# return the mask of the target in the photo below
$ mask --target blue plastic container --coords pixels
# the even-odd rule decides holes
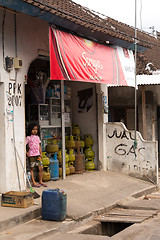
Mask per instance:
[[[53,180],[58,180],[59,178],[59,162],[57,158],[57,154],[55,152],[53,158],[50,158],[50,165],[49,163],[50,175],[51,176],[50,179]]]
[[[44,190],[42,194],[42,218],[43,220],[58,221],[63,221],[66,217],[67,196],[66,192],[64,190],[56,189],[46,189],[48,190]]]

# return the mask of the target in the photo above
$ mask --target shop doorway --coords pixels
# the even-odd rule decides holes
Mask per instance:
[[[61,82],[52,80],[49,79],[50,73],[50,64],[48,59],[38,59],[38,58],[31,63],[28,71],[27,82],[25,90],[25,103],[26,125],[26,134],[28,127],[29,123],[34,122],[38,123],[40,126],[40,131],[41,143],[42,151],[46,152],[46,146],[48,142],[48,139],[53,138],[61,139],[61,121],[60,88]],[[90,83],[77,82],[69,81],[64,81],[64,93],[65,115],[65,131],[66,137],[72,135],[73,126],[77,125],[80,130],[80,134],[81,140],[84,140],[84,137],[90,137],[90,135],[93,140],[93,144],[90,151],[94,163],[95,169],[98,169],[98,149],[97,120],[97,112],[96,89],[96,84]],[[82,151],[84,155],[86,149],[84,149]],[[61,148],[61,144],[59,144],[59,148]]]
[[[50,69],[49,66],[49,62],[48,58],[44,59],[36,58],[30,65],[27,76],[27,83],[25,89],[25,109],[26,123],[28,126],[29,120],[29,106],[30,104],[34,104],[45,103],[45,96],[46,90],[48,83],[47,81],[49,77],[49,73]]]
[[[85,136],[90,135],[93,139],[94,142],[92,146],[92,150],[93,150],[95,155],[94,157],[95,169],[98,169],[98,129],[97,125],[98,121],[97,116],[97,105],[96,88],[96,84],[91,83],[75,82],[69,82],[67,81],[68,86],[72,87],[71,88],[72,94],[71,105],[72,103],[72,124],[78,124],[78,125],[80,129],[83,140]]]

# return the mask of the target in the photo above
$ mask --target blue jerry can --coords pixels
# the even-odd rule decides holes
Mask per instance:
[[[63,221],[66,217],[66,216],[67,196],[66,191],[58,189],[46,189],[48,190],[44,190],[42,194],[42,219],[44,220],[59,221]]]
[[[53,180],[58,180],[59,178],[59,162],[57,158],[57,154],[55,152],[53,158],[50,158],[50,162],[49,166],[50,172],[50,179]]]

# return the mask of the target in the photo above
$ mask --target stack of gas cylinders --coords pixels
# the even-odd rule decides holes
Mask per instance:
[[[91,134],[86,134],[84,137],[84,141],[80,135],[80,130],[77,124],[74,124],[72,130],[72,135],[68,136],[65,137],[65,159],[66,175],[77,173],[82,173],[86,170],[90,171],[95,169],[94,159],[95,155],[94,151],[92,149],[94,142]],[[43,181],[56,180],[60,179],[58,178],[62,176],[62,153],[61,146],[59,146],[58,141],[57,139],[48,139],[47,141],[46,152],[41,153],[43,154],[42,162],[44,167],[43,176]]]
[[[74,124],[72,130],[72,136],[71,136],[69,141],[66,141],[66,147],[68,150],[70,154],[69,155],[70,157],[69,166],[71,169],[71,173],[83,173],[85,170],[85,155],[83,153],[84,141],[81,140],[80,135],[80,130],[77,124]]]

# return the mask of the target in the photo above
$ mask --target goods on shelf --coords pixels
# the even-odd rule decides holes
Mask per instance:
[[[49,125],[49,105],[47,104],[30,104],[29,107],[29,120],[30,124],[32,122],[36,123],[35,122],[39,123],[37,124],[43,126],[45,125],[45,126]]]
[[[46,91],[46,97],[51,97],[60,98],[60,85],[58,84],[53,84],[50,86],[49,87]]]
[[[61,125],[61,107],[60,90],[60,85],[58,84],[51,84],[47,90],[46,95],[46,103],[49,104],[50,114],[49,124],[52,125],[56,125],[60,127]],[[71,88],[64,86],[64,98],[65,116],[65,120],[66,126],[70,126],[71,122],[70,109],[71,89]]]
[[[47,90],[46,91],[46,97],[49,97],[60,98],[60,85],[58,84],[51,84]],[[71,88],[65,85],[64,86],[64,97],[70,99],[71,97]]]
[[[70,99],[71,97],[71,88],[65,85],[64,86],[64,94],[65,98],[66,98]]]

